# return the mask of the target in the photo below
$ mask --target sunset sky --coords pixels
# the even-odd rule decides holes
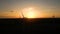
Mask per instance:
[[[21,12],[22,11],[25,17],[31,18],[29,17],[36,18],[46,18],[47,17],[48,18],[53,16],[54,14],[55,17],[59,17],[60,19],[60,0],[0,0],[0,18],[21,18],[22,17]],[[30,15],[31,13],[31,17]],[[31,8],[32,8],[32,9],[31,10]],[[30,14],[29,15],[29,13],[30,13]],[[28,14],[28,15],[27,16],[27,14]]]

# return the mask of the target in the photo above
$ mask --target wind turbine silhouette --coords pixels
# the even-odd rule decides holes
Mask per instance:
[[[23,12],[21,10],[22,17],[25,18]]]
[[[23,18],[26,18],[24,15],[22,11],[21,10],[21,14]]]
[[[21,10],[21,14],[24,19],[24,17],[23,12]]]

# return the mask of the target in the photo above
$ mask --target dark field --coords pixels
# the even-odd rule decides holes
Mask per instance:
[[[15,33],[18,32],[25,33],[23,32],[27,33],[30,32],[30,33],[43,32],[60,32],[59,28],[60,26],[60,18],[33,18],[29,19],[25,18],[27,19],[17,18],[13,19],[11,18],[9,19],[0,19],[0,28],[1,30],[0,31],[4,33],[11,32]]]

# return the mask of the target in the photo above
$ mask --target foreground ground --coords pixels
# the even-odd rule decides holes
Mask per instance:
[[[1,32],[6,32],[4,33],[9,32],[26,32],[24,33],[29,32],[33,32],[31,33],[40,32],[60,32],[59,27],[60,29],[60,18],[39,18],[31,19],[33,18],[29,19],[21,19],[18,18],[14,19],[0,19],[0,24]]]

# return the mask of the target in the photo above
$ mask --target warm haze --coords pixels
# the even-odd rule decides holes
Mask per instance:
[[[23,12],[24,17],[29,18],[49,18],[53,16],[53,14],[56,18],[60,18],[60,0],[0,0],[0,18],[22,18],[21,12]]]

